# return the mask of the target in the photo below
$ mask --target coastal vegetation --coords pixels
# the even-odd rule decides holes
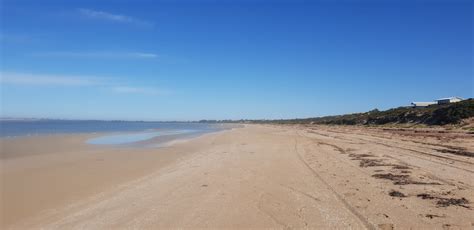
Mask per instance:
[[[376,109],[366,112],[341,115],[319,117],[298,119],[264,120],[223,120],[219,121],[209,120],[204,120],[200,122],[245,123],[266,123],[289,124],[315,124],[338,125],[377,125],[400,124],[412,124],[437,125],[460,124],[463,120],[474,117],[474,99],[470,98],[470,99],[455,103],[438,105],[437,104],[424,107],[402,107],[394,108],[383,111]]]

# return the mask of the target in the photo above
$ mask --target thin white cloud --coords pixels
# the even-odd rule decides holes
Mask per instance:
[[[84,76],[51,75],[41,74],[20,73],[10,72],[0,72],[0,81],[1,85],[16,85],[25,86],[48,87],[54,86],[65,87],[97,87],[108,90],[115,93],[128,94],[158,95],[166,95],[170,93],[170,91],[160,89],[151,87],[142,87],[119,84],[107,78],[103,78]]]
[[[171,93],[169,91],[161,90],[155,88],[143,87],[136,87],[122,86],[118,86],[112,88],[113,91],[119,93],[141,94],[152,95],[163,95]]]
[[[153,53],[135,52],[39,52],[31,54],[32,56],[43,57],[53,57],[76,58],[105,58],[132,59],[153,59],[158,58],[158,55]]]
[[[131,55],[138,58],[157,58],[158,56],[157,54],[151,53],[130,53],[130,55]]]
[[[72,76],[48,75],[39,74],[20,73],[0,72],[0,82],[3,84],[28,85],[51,86],[85,86],[98,85],[103,84],[97,79],[92,77]]]
[[[110,13],[108,12],[84,8],[79,8],[78,11],[81,15],[88,18],[105,20],[110,21],[122,23],[128,23],[145,26],[153,26],[153,23],[143,20],[124,15]]]

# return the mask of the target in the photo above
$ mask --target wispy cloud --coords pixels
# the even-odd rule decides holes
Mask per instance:
[[[151,87],[143,87],[117,83],[109,78],[105,78],[85,76],[52,75],[24,73],[8,72],[0,72],[0,83],[3,85],[21,85],[41,87],[49,87],[53,86],[66,87],[96,87],[108,90],[115,93],[128,94],[157,95],[166,95],[170,93],[170,91]]]
[[[112,88],[114,92],[121,93],[141,94],[152,95],[160,95],[169,94],[169,91],[160,90],[155,88],[141,87],[136,87],[122,86],[118,86]]]
[[[50,86],[86,86],[97,85],[104,84],[99,80],[93,77],[73,76],[46,75],[40,74],[18,73],[2,72],[0,74],[0,82],[3,84],[29,85]]]
[[[153,53],[137,52],[72,52],[68,51],[66,52],[41,52],[33,53],[32,56],[45,57],[54,57],[77,58],[109,58],[130,59],[153,59],[158,58],[158,55]]]
[[[145,26],[153,26],[153,23],[152,23],[148,21],[138,19],[130,16],[118,14],[115,14],[107,12],[84,8],[79,8],[78,11],[81,15],[88,18],[105,20],[110,21],[121,23],[127,23]]]

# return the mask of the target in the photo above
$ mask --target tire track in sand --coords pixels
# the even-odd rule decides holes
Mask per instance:
[[[402,155],[406,155],[423,160],[429,161],[438,164],[446,166],[467,172],[474,173],[474,171],[469,169],[464,168],[452,165],[441,160],[453,161],[460,162],[458,163],[473,165],[473,163],[466,161],[445,156],[438,155],[417,150],[409,148],[392,145],[373,140],[368,140],[363,138],[357,137],[357,139],[366,143],[371,143],[383,146],[388,148],[397,149],[408,151],[403,154],[398,153]],[[325,135],[318,132],[313,131],[312,129],[311,133],[318,135],[342,140],[347,141],[346,139],[338,137]],[[433,160],[429,158],[430,157],[434,157],[435,159],[439,159],[439,161]],[[428,158],[420,156],[419,154],[424,155],[422,156],[427,156]],[[360,134],[356,134],[359,135],[365,136]],[[415,154],[408,153],[412,152]]]
[[[295,139],[295,143],[294,148],[297,155],[300,161],[311,171],[313,175],[317,178],[329,189],[330,189],[337,199],[344,205],[347,210],[351,212],[354,216],[358,218],[364,226],[368,229],[373,230],[377,229],[373,224],[369,222],[367,218],[360,213],[345,200],[337,191],[316,172],[303,158],[298,150],[298,141],[296,137]],[[302,137],[299,132],[296,132],[299,137]]]

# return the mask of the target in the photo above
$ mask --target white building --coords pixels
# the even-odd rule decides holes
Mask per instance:
[[[447,98],[442,98],[435,100],[437,103],[438,104],[447,104],[452,103],[459,102],[463,100],[463,98],[457,97],[449,97]]]
[[[431,105],[438,104],[435,102],[413,102],[411,103],[413,107],[425,107]]]

